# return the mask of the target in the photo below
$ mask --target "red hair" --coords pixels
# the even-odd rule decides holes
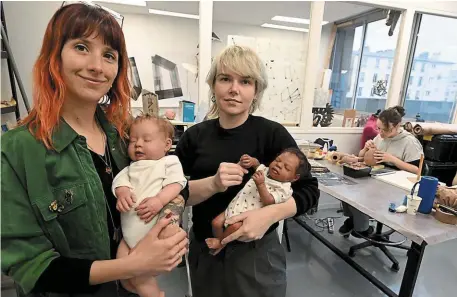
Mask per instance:
[[[21,125],[27,125],[31,133],[49,149],[53,148],[52,137],[53,131],[59,123],[61,110],[66,96],[66,87],[61,74],[62,63],[61,56],[62,49],[67,40],[90,37],[94,33],[102,38],[104,43],[118,52],[119,56],[118,73],[107,96],[110,104],[105,108],[107,118],[116,128],[121,137],[125,137],[130,117],[130,101],[131,89],[128,77],[130,69],[123,32],[118,22],[110,13],[99,7],[79,3],[61,7],[54,15],[48,24],[39,56],[34,66],[33,73],[33,95],[34,107],[28,116],[22,121]]]

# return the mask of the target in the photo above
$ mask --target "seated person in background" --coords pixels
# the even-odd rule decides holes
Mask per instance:
[[[227,219],[253,209],[257,209],[272,204],[283,203],[292,196],[292,192],[291,183],[295,181],[308,172],[311,168],[307,168],[306,156],[298,148],[287,148],[267,167],[260,163],[257,159],[245,154],[240,159],[239,165],[247,169],[254,168],[255,172],[252,177],[230,203],[227,209],[216,217],[212,222],[212,226],[214,238],[207,238],[206,242],[212,254],[216,255],[225,247],[221,245],[221,240],[228,236],[240,228],[242,224],[241,221],[229,226],[224,222]]]
[[[173,202],[184,205],[183,199],[176,198],[181,190],[185,187],[187,181],[184,175],[179,159],[175,155],[166,156],[172,144],[174,128],[167,120],[153,116],[147,115],[137,117],[130,127],[128,153],[132,163],[121,171],[113,180],[112,190],[118,200],[117,208],[121,213],[121,224],[124,237],[120,243],[118,251],[117,258],[125,257],[148,232],[156,224],[158,215],[161,209],[173,200]],[[159,297],[161,293],[154,277],[147,275],[121,282],[127,290],[137,293],[142,297]]]
[[[379,132],[377,128],[377,121],[379,114],[381,111],[380,109],[375,113],[377,114],[372,114],[368,119],[365,125],[362,133],[361,144],[361,148],[363,149],[365,145],[365,144],[368,140],[372,140],[377,136]]]
[[[405,114],[404,108],[400,106],[395,106],[382,111],[377,122],[377,127],[380,133],[373,141],[367,141],[364,148],[360,151],[359,156],[364,157],[367,152],[373,153],[374,158],[377,163],[381,163],[406,171],[417,174],[421,155],[423,151],[421,144],[413,135],[403,129],[400,125],[402,118]],[[374,232],[373,227],[369,225],[369,217],[346,203],[343,203],[343,207],[344,215],[349,217],[339,229],[339,233],[343,235],[347,235],[351,234],[356,237],[367,236]]]

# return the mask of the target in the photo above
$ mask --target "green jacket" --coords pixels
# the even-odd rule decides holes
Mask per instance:
[[[102,185],[94,165],[84,137],[77,134],[63,119],[53,135],[54,150],[48,150],[42,143],[37,141],[26,127],[19,127],[4,134],[1,139],[1,256],[1,266],[2,272],[12,277],[26,295],[32,290],[37,280],[52,260],[60,256],[98,260],[110,259],[109,236],[107,232],[107,217],[105,200]],[[99,107],[96,114],[107,137],[114,162],[121,169],[128,165],[126,145],[112,125],[107,120]]]

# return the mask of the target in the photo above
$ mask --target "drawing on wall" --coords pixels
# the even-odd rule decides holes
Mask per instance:
[[[141,81],[139,75],[139,73],[137,67],[136,62],[134,57],[130,57],[129,59],[132,72],[131,82],[133,87],[133,90],[132,99],[136,101],[139,97],[141,93],[142,89]]]
[[[169,60],[159,55],[151,56],[152,61],[154,80],[154,88],[159,100],[162,99],[172,98],[179,97],[183,96],[183,94],[179,77],[179,72],[176,64]],[[164,76],[164,72],[169,74],[169,83],[168,88],[165,87],[168,81]]]
[[[264,63],[267,71],[268,81],[268,87],[265,91],[260,108],[255,114],[283,123],[299,123],[300,119],[302,100],[302,89],[304,82],[304,72],[305,66],[304,62],[305,52],[305,48],[303,42],[291,43],[287,43],[265,38],[257,38],[244,36],[228,35],[227,40],[228,46],[233,45],[241,45],[249,47],[255,50]]]

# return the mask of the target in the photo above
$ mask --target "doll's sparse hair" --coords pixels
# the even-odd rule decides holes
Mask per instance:
[[[174,126],[170,123],[170,121],[164,118],[156,116],[157,115],[144,114],[140,114],[133,120],[130,126],[129,132],[135,124],[146,121],[150,121],[156,123],[154,124],[158,125],[159,129],[166,137],[167,138],[169,138],[173,140],[175,132]]]
[[[306,175],[310,172],[310,165],[304,153],[298,148],[294,147],[290,147],[283,150],[280,154],[280,155],[284,153],[290,153],[295,155],[299,160],[299,164],[296,169],[296,174],[300,175],[300,177],[302,177]]]

